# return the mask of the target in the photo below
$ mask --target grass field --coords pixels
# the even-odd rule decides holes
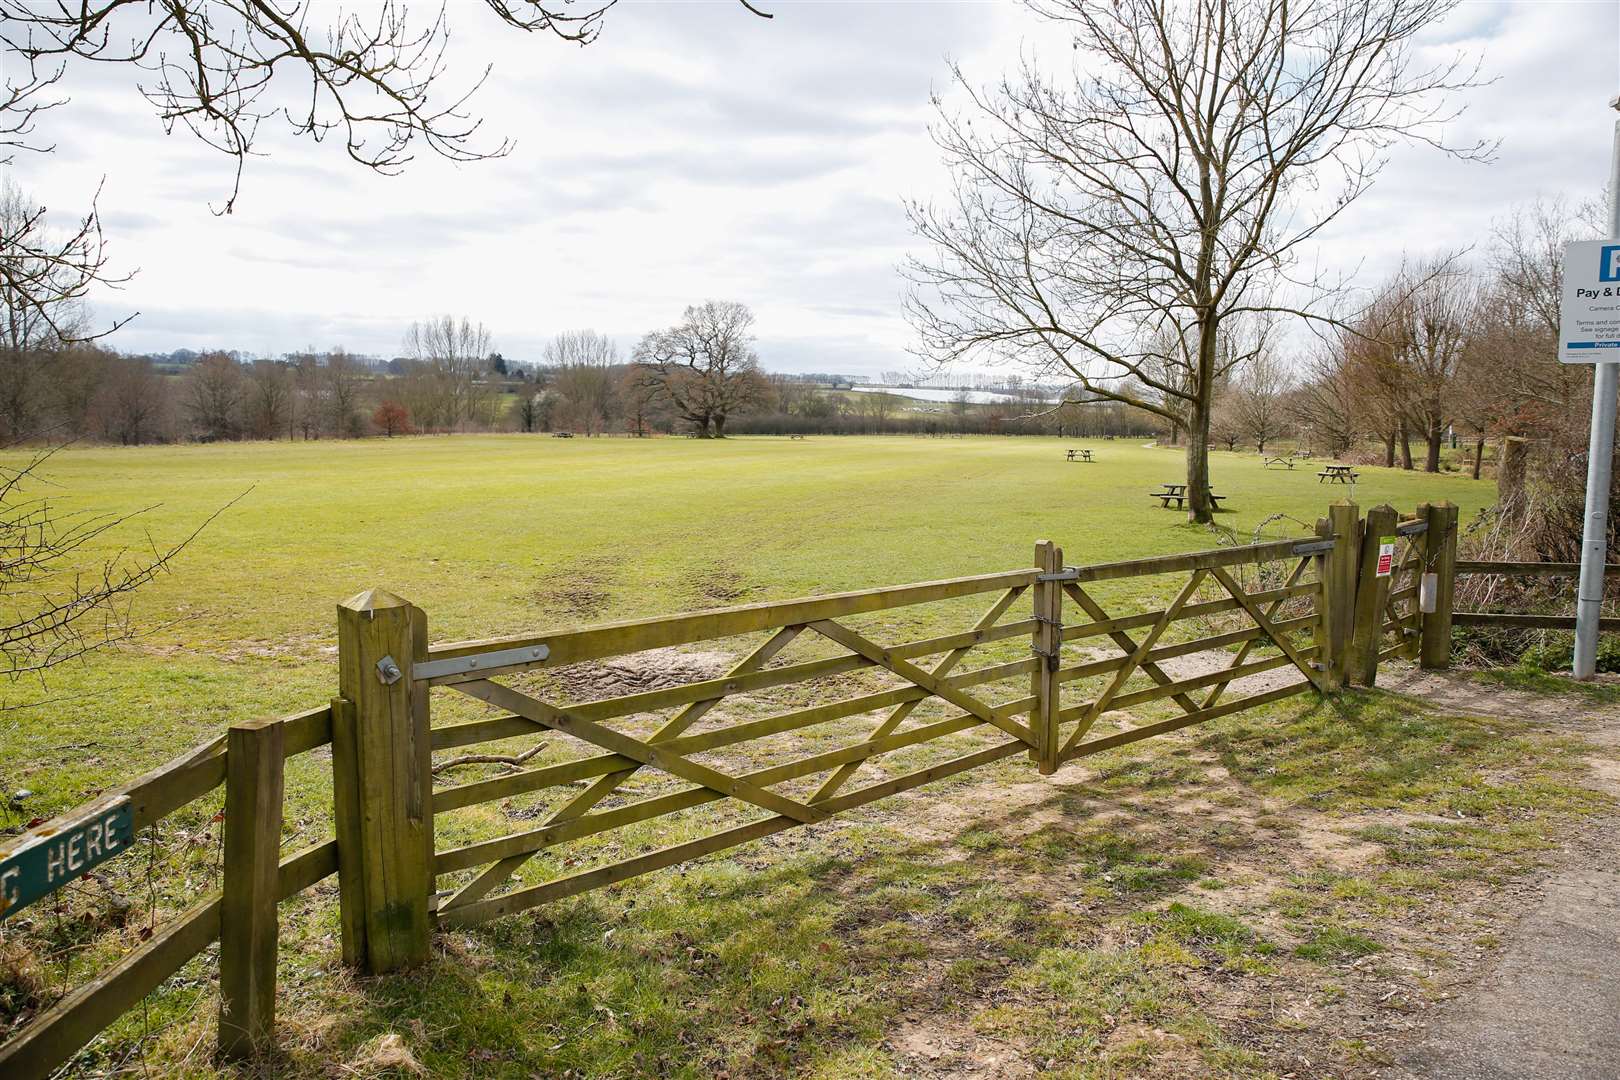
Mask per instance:
[[[1028,565],[1035,540],[1054,539],[1070,563],[1090,563],[1214,547],[1220,538],[1146,495],[1185,474],[1180,452],[1121,442],[1011,438],[753,438],[711,441],[470,436],[334,442],[69,450],[52,459],[44,472],[61,507],[122,513],[151,508],[116,541],[173,543],[234,497],[241,496],[137,602],[136,622],[150,631],[137,645],[53,673],[50,683],[0,686],[5,703],[54,698],[46,710],[14,712],[0,728],[0,763],[53,760],[63,731],[94,739],[100,759],[0,779],[40,793],[31,811],[59,810],[128,768],[145,769],[234,720],[310,707],[335,693],[335,604],[367,587],[385,587],[428,611],[432,640],[458,639],[980,573]],[[1229,500],[1218,524],[1245,539],[1272,515],[1271,534],[1298,535],[1346,488],[1318,484],[1313,464],[1268,471],[1256,455],[1214,454],[1213,486]],[[1406,511],[1421,501],[1452,500],[1467,519],[1494,500],[1494,487],[1456,475],[1363,468],[1353,496],[1365,507],[1386,501]],[[1091,445],[1096,463],[1068,463],[1063,448]]]
[[[1387,947],[1364,930],[1365,908],[1393,888],[1425,912],[1457,859],[1464,881],[1482,841],[1472,835],[1409,854],[1410,876],[1347,875],[1362,884],[1289,885],[1277,926],[1261,933],[1211,897],[1275,869],[1233,870],[1227,844],[1314,805],[1320,792],[1255,770],[1258,755],[1315,763],[1323,753],[1373,800],[1406,754],[1447,765],[1403,796],[1413,805],[1443,806],[1499,773],[1513,792],[1467,805],[1514,820],[1535,795],[1537,823],[1590,813],[1595,801],[1566,784],[1580,756],[1566,744],[1481,739],[1472,720],[1402,721],[1381,696],[1351,696],[1344,707],[1278,707],[1162,749],[1101,760],[1107,801],[1152,825],[1146,833],[1066,820],[1099,797],[1073,785],[1050,792],[1016,762],[941,789],[945,817],[922,824],[905,819],[933,789],[826,829],[795,832],[701,865],[439,940],[444,960],[422,975],[355,983],[337,968],[330,886],[289,906],[283,994],[290,1055],[270,1068],[302,1074],[410,1072],[390,1055],[403,1044],[435,1075],[886,1075],[901,1060],[910,1012],[949,1012],[967,1036],[1012,1044],[1036,1068],[1082,1076],[1134,1075],[1130,1062],[1179,1060],[1186,1075],[1267,1075],[1269,1059],[1208,1017],[1175,976],[1178,967],[1262,976]],[[321,704],[335,692],[334,604],[366,587],[384,586],[427,610],[433,640],[457,639],[1025,567],[1036,539],[1058,541],[1072,564],[1207,548],[1237,536],[1302,534],[1345,489],[1317,484],[1315,464],[1268,471],[1256,455],[1214,454],[1214,488],[1229,499],[1217,530],[1191,526],[1146,494],[1184,472],[1180,453],[1122,442],[1012,438],[742,438],[724,441],[472,437],[63,451],[44,470],[61,507],[144,513],[124,536],[172,543],[235,496],[242,495],[137,602],[138,642],[53,673],[49,685],[8,685],[0,725],[0,786],[36,793],[7,811],[9,827],[61,810],[241,720]],[[108,1068],[138,1045],[167,1071],[207,1073],[207,960],[80,1061],[84,1069]],[[1353,495],[1363,506],[1453,500],[1468,519],[1495,499],[1492,486],[1462,477],[1363,468]],[[59,988],[117,944],[117,933],[67,926],[39,914],[24,942],[50,956],[36,980]],[[313,755],[289,773],[290,847],[329,830],[327,768]],[[181,823],[164,850],[169,882],[206,879],[217,841],[205,817]],[[1153,825],[1155,807],[1201,785],[1214,805],[1245,806],[1230,834],[1196,836],[1180,811]],[[1169,1050],[1117,1035],[1125,1019],[1175,1037]],[[1086,902],[1087,918],[1045,881],[1061,863]],[[1076,1005],[1076,988],[1103,985],[1120,1000]],[[949,950],[916,939],[923,926],[958,934]],[[980,822],[966,810],[976,797],[1007,811]],[[1533,827],[1500,856],[1539,851]],[[1276,744],[1257,733],[1267,720],[1298,736]],[[1066,463],[1064,448],[1091,446],[1096,463]],[[1380,740],[1375,761],[1348,760],[1365,740]],[[1200,761],[1231,774],[1212,788]]]

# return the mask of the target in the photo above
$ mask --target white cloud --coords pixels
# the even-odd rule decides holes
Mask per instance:
[[[380,178],[346,162],[340,145],[310,145],[267,131],[233,216],[210,212],[231,187],[231,164],[184,134],[168,136],[124,76],[94,70],[52,122],[57,154],[18,160],[18,180],[61,213],[83,205],[105,175],[101,204],[118,266],[142,271],[124,291],[101,299],[103,315],[143,312],[110,343],[129,350],[227,345],[271,354],[312,344],[391,355],[410,319],[447,310],[487,322],[508,355],[529,359],[552,332],[590,325],[626,341],[675,319],[684,304],[710,297],[741,299],[757,309],[764,359],[777,368],[874,372],[907,364],[897,265],[910,244],[899,200],[934,190],[942,173],[925,130],[930,89],[945,82],[947,53],[985,81],[1015,61],[1021,36],[1038,28],[1008,3],[774,3],[775,20],[758,20],[731,3],[621,4],[599,42],[584,50],[502,28],[472,0],[451,4],[453,74],[470,79],[489,61],[496,69],[476,101],[489,129],[516,140],[510,157],[466,166],[422,158],[401,177]],[[1474,93],[1453,138],[1502,138],[1499,160],[1490,167],[1451,161],[1425,148],[1399,148],[1377,186],[1324,238],[1317,256],[1325,267],[1384,271],[1402,255],[1479,242],[1493,217],[1540,192],[1590,197],[1605,182],[1619,18],[1615,4],[1570,2],[1464,5],[1429,40],[1433,50],[1478,49],[1496,83]]]

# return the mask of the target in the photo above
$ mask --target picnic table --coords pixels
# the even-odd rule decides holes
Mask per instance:
[[[1342,483],[1349,484],[1355,482],[1359,474],[1355,473],[1352,466],[1344,465],[1326,465],[1322,471],[1318,473],[1319,483]]]
[[[1150,492],[1150,497],[1161,499],[1162,508],[1169,509],[1172,505],[1172,501],[1177,509],[1183,508],[1187,496],[1186,489],[1187,485],[1180,483],[1166,483],[1162,490]],[[1207,495],[1215,509],[1219,510],[1220,500],[1225,496],[1219,496],[1211,490],[1207,490]]]
[[[1264,463],[1265,467],[1270,467],[1276,465],[1281,465],[1290,470],[1294,469],[1294,462],[1291,457],[1283,456],[1273,456],[1265,459]]]
[[[1076,461],[1093,462],[1092,453],[1090,449],[1069,449],[1067,452],[1067,461]]]
[[[805,439],[805,435],[801,433],[794,433],[789,435],[790,440],[801,440]]]

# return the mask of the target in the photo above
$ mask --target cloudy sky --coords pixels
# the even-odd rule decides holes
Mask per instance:
[[[761,356],[772,369],[873,373],[911,365],[896,266],[912,246],[900,201],[940,190],[943,176],[927,134],[930,90],[944,86],[947,57],[987,82],[1016,61],[1020,48],[1048,45],[1040,24],[1012,2],[769,0],[774,20],[758,20],[727,0],[621,0],[597,43],[582,49],[501,27],[478,0],[449,0],[451,78],[473,80],[486,62],[494,69],[475,102],[489,132],[515,140],[509,157],[460,166],[424,157],[397,177],[379,177],[348,162],[340,145],[303,143],[266,128],[232,216],[211,212],[230,191],[232,163],[182,132],[167,136],[152,110],[119,75],[70,73],[73,100],[45,126],[57,152],[21,158],[12,171],[22,185],[62,215],[81,208],[97,188],[116,268],[140,272],[124,290],[97,301],[101,318],[140,313],[107,343],[128,352],[220,347],[271,355],[310,346],[393,356],[411,319],[447,312],[485,322],[508,357],[532,360],[551,334],[592,327],[628,343],[702,298],[742,299],[757,311]],[[1613,0],[1545,0],[1533,4],[1466,3],[1425,42],[1435,51],[1474,50],[1494,83],[1474,92],[1450,139],[1500,138],[1495,164],[1457,163],[1423,147],[1396,151],[1382,178],[1312,255],[1322,268],[1375,275],[1402,255],[1484,242],[1491,222],[1515,202],[1556,193],[1587,199],[1605,183],[1620,64],[1620,5]]]

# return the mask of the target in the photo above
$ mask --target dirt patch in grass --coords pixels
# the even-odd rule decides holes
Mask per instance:
[[[744,601],[757,591],[757,585],[749,582],[734,570],[718,566],[694,578],[693,589],[697,602],[705,606],[730,606]]]
[[[566,574],[547,576],[529,595],[528,599],[538,608],[537,617],[547,623],[558,625],[593,621],[607,609],[614,597],[616,587],[611,566],[606,563],[582,559],[572,564]]]
[[[593,700],[669,688],[720,676],[736,662],[730,654],[714,650],[680,650],[672,648],[661,648],[620,657],[550,669],[544,673],[543,681],[561,690],[569,701]]]
[[[1016,1080],[1037,1075],[1039,1070],[1019,1049],[1006,1041],[985,1036],[958,1018],[937,1014],[904,1017],[883,1042],[883,1049],[893,1057],[899,1070],[907,1076],[960,1078],[964,1080]]]

